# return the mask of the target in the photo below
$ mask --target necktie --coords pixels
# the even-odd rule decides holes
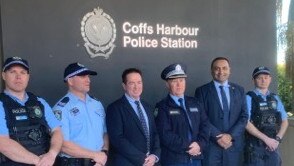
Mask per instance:
[[[223,124],[224,130],[227,131],[229,130],[229,109],[228,102],[225,92],[223,88],[223,86],[219,86],[220,90],[221,96],[223,107],[223,115],[224,113],[223,122],[224,120]]]
[[[187,127],[189,127],[188,132],[189,130],[188,134],[188,137],[190,141],[192,137],[192,128],[191,121],[184,105],[183,99],[181,98],[178,99],[178,100],[180,104],[180,107],[183,109],[186,121],[187,121],[189,126]]]
[[[151,152],[150,151],[150,138],[149,131],[147,125],[147,123],[144,117],[143,111],[140,106],[140,102],[139,101],[135,101],[136,107],[137,105],[138,116],[140,121],[142,125],[143,130],[146,137],[147,147],[147,153]]]

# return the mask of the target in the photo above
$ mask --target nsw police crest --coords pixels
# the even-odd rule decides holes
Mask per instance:
[[[44,115],[43,114],[40,107],[38,106],[34,106],[36,107],[33,107],[34,116],[38,118],[40,118]]]
[[[92,12],[87,13],[83,18],[81,24],[81,34],[85,43],[84,45],[87,51],[91,58],[97,57],[98,56],[102,56],[106,58],[104,59],[108,59],[114,48],[115,47],[114,42],[116,38],[116,29],[115,24],[113,20],[108,14],[104,13],[102,9],[98,7],[99,8],[95,8]]]

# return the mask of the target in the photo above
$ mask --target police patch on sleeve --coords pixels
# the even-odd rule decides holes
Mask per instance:
[[[154,117],[157,117],[158,113],[158,108],[155,108],[154,113]]]
[[[55,116],[59,121],[62,120],[62,114],[61,110],[54,110],[53,112]]]
[[[64,107],[69,101],[69,97],[64,97],[57,105],[61,107]]]

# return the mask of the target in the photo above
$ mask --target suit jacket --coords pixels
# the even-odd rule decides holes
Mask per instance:
[[[189,150],[189,147],[192,142],[197,142],[199,145],[202,153],[205,147],[208,142],[209,132],[209,126],[207,117],[203,109],[199,104],[194,97],[185,96],[185,101],[186,111],[175,103],[173,99],[169,95],[159,102],[156,106],[158,113],[156,119],[156,123],[158,131],[160,136],[162,153],[161,154],[161,163],[164,165],[168,164],[189,163],[191,159],[202,159],[203,155],[195,156],[191,156],[185,151]],[[185,116],[185,111],[190,117],[191,127]],[[188,137],[190,131],[191,133],[191,138]]]
[[[223,127],[223,113],[221,104],[213,81],[198,88],[197,88],[195,92],[195,96],[199,101],[203,103],[205,109],[208,117],[211,124],[211,133],[210,140],[214,143],[216,143],[216,136],[222,133],[227,133],[231,135],[233,139],[233,144],[232,148],[242,150],[243,146],[243,136],[248,119],[248,115],[246,109],[246,100],[244,90],[245,89],[236,84],[229,82],[230,102],[229,128],[229,132],[224,132]]]
[[[140,120],[127,99],[124,94],[123,97],[114,102],[108,106],[106,114],[106,119],[107,129],[109,137],[111,147],[110,154],[110,166],[136,166],[143,165],[144,161],[146,157],[147,150],[146,143],[146,138]],[[150,153],[156,155],[159,159],[160,155],[160,148],[159,139],[155,124],[153,113],[153,109],[145,102],[141,100],[141,103],[145,110],[148,117],[149,122],[150,144]]]

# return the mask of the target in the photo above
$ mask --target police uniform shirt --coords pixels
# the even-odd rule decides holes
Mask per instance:
[[[281,114],[281,119],[284,120],[288,118],[286,117],[288,117],[284,107],[280,98],[276,95],[274,95],[274,96],[277,101],[277,112],[278,110]],[[251,116],[252,102],[252,100],[251,96],[247,95],[246,94],[247,107],[249,118],[250,120]],[[264,101],[268,100],[266,99],[269,94],[270,96],[270,91],[267,92],[266,95],[264,95],[257,89],[256,88],[253,92],[258,96],[260,95],[263,99]]]
[[[219,100],[222,106],[223,109],[222,96],[221,98],[220,86],[223,86],[224,91],[226,95],[228,102],[228,106],[230,106],[230,95],[229,90],[230,84],[229,86],[228,81],[226,81],[222,84],[219,83],[215,81],[213,81],[218,95]]]
[[[69,92],[56,104],[53,108],[55,115],[62,123],[61,127],[65,141],[70,141],[80,146],[89,150],[96,151],[100,151],[104,144],[103,137],[106,132],[105,115],[104,108],[100,102],[92,98],[87,94],[85,101],[80,100],[77,96]],[[71,157],[65,154],[60,154],[62,156]]]
[[[50,128],[53,129],[60,126],[61,125],[59,121],[58,121],[54,115],[52,110],[48,103],[45,100],[41,98],[37,97],[37,100],[41,102],[41,103],[44,107],[45,116],[45,120],[46,120]],[[3,104],[0,100],[0,135],[9,135],[9,133],[6,122],[5,117],[5,111],[3,105]],[[27,102],[29,98],[26,92],[24,101],[22,101],[17,98],[11,94],[7,91],[5,91],[3,92],[21,105],[24,106],[26,102]],[[26,118],[25,116],[24,118]]]
[[[171,95],[170,93],[170,96],[178,106],[181,106],[179,100],[181,97],[183,101],[184,104],[185,102],[184,96],[179,97],[177,96]],[[184,105],[185,109],[186,109],[185,103]]]

